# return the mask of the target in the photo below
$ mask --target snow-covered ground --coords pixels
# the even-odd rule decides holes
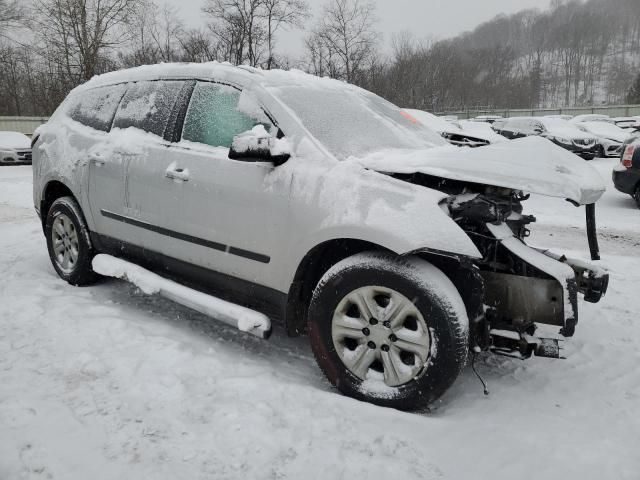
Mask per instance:
[[[603,264],[612,270],[610,292],[599,305],[583,304],[577,334],[565,343],[567,360],[532,359],[526,362],[484,354],[477,365],[492,391],[487,398],[469,368],[431,412],[407,413],[372,406],[341,396],[325,382],[303,338],[288,339],[278,327],[269,341],[258,339],[159,298],[146,296],[128,284],[112,279],[90,288],[74,288],[59,280],[50,265],[42,232],[31,203],[31,166],[0,167],[0,479],[156,479],[293,478],[558,479],[637,479],[640,474],[640,295],[640,213],[629,198],[610,188],[598,208]],[[529,211],[546,224],[535,228],[532,243],[586,253],[583,211],[557,200],[535,197],[528,202]],[[597,160],[592,163],[608,178],[614,160]]]

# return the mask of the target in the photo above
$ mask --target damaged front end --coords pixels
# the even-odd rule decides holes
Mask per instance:
[[[445,202],[451,216],[472,239],[484,257],[475,263],[483,280],[484,298],[484,311],[476,322],[474,334],[475,347],[526,358],[533,355],[559,358],[560,354],[558,340],[535,338],[536,323],[557,326],[562,337],[573,336],[578,319],[578,294],[582,294],[587,302],[598,302],[606,292],[609,278],[605,271],[592,264],[528,246],[524,241],[529,235],[528,225],[535,221],[535,217],[522,214],[522,202],[528,198],[512,190],[488,187],[482,192],[453,194]],[[591,206],[588,210],[589,239],[593,258],[598,258],[594,210]]]
[[[534,335],[538,324],[556,326],[563,337],[573,336],[578,320],[578,294],[582,294],[585,301],[595,303],[606,293],[609,277],[605,271],[592,263],[570,258],[526,245],[525,240],[530,234],[529,225],[536,221],[535,217],[522,214],[522,202],[529,198],[517,191],[495,187],[489,187],[420,175],[408,180],[449,194],[442,204],[452,218],[470,237],[482,255],[482,259],[471,261],[465,268],[473,271],[473,282],[466,280],[457,284],[466,299],[471,321],[471,346],[475,351],[490,350],[500,354],[525,358],[531,355],[560,358],[559,340],[555,338],[539,338]],[[587,207],[587,228],[592,259],[599,259],[593,206]],[[482,299],[473,303],[470,298]]]

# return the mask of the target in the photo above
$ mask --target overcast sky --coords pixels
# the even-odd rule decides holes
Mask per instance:
[[[383,33],[385,45],[388,45],[390,37],[394,32],[409,31],[419,38],[434,37],[439,39],[446,38],[471,29],[501,13],[510,14],[526,8],[546,8],[551,0],[373,0],[377,7],[379,30]],[[203,25],[203,15],[200,10],[204,0],[173,0],[168,3],[179,5],[182,18],[190,25]],[[297,57],[303,50],[302,41],[306,32],[298,30],[279,34],[278,51]],[[307,0],[316,16],[320,11],[325,0]],[[309,27],[315,20],[311,19],[308,23]]]

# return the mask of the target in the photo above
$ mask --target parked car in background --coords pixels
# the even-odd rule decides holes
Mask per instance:
[[[573,117],[572,115],[560,114],[556,114],[554,115],[546,115],[543,117],[548,118],[554,118],[568,121],[574,118]]]
[[[534,193],[585,206],[591,257],[597,259],[594,205],[607,188],[595,169],[542,138],[528,138],[475,149],[450,148],[443,138],[391,103],[356,86],[299,72],[269,71],[212,63],[145,66],[98,76],[73,90],[46,124],[37,129],[34,146],[33,193],[52,265],[59,277],[73,285],[91,284],[99,274],[129,279],[147,293],[163,295],[262,338],[268,338],[272,319],[292,336],[308,333],[311,349],[328,380],[345,394],[384,406],[405,409],[421,408],[441,396],[454,383],[471,353],[486,350],[526,358],[534,355],[559,358],[558,339],[535,336],[537,323],[554,326],[565,338],[573,335],[578,322],[578,293],[588,302],[598,302],[607,290],[608,276],[600,267],[526,245],[528,227],[536,218],[523,213],[523,203]]]
[[[622,144],[629,138],[630,133],[612,123],[599,121],[586,121],[575,124],[577,128],[595,137],[598,143],[598,149],[597,156],[602,157],[619,157],[622,152]]]
[[[619,191],[631,195],[635,200],[639,209],[640,207],[640,136],[635,136],[624,142],[620,163],[614,166],[612,175],[614,186]]]
[[[496,121],[502,119],[503,117],[499,115],[481,115],[475,117],[471,119],[470,120],[474,122],[483,122],[487,123],[492,124]]]
[[[538,117],[520,117],[511,119],[501,126],[499,133],[507,138],[512,139],[530,136],[541,136],[585,159],[590,160],[594,158],[598,152],[598,144],[594,136],[586,133],[581,130],[574,125],[564,120],[554,118]]]
[[[589,121],[589,122],[598,121],[612,123],[614,123],[614,121],[610,116],[602,114],[585,114],[581,115],[574,116],[570,121],[572,123],[577,123]]]
[[[490,143],[498,143],[506,141],[508,140],[501,135],[497,134],[493,129],[491,124],[484,122],[475,122],[468,120],[461,120],[455,123],[465,132],[478,138],[482,138]]]
[[[31,140],[25,135],[19,132],[5,131],[0,131],[0,164],[32,163]]]
[[[617,117],[613,119],[615,123],[615,125],[632,133],[640,130],[640,117]]]
[[[453,145],[458,146],[475,147],[484,146],[490,144],[489,140],[465,131],[455,124],[435,115],[425,111],[414,109],[403,109],[403,112],[416,120],[433,131],[438,133],[448,142]]]

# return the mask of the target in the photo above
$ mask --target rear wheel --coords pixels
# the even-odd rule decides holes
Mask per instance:
[[[636,187],[634,192],[633,197],[635,200],[638,207],[639,209],[640,207],[640,182]]]
[[[312,348],[318,363],[330,382],[347,395],[380,405],[402,409],[414,409],[428,405],[443,394],[455,380],[465,363],[468,349],[468,321],[461,297],[449,279],[434,266],[419,258],[404,259],[388,254],[370,252],[356,255],[338,263],[324,275],[315,290],[309,310],[309,334]]]
[[[94,254],[87,226],[79,206],[73,197],[67,196],[56,199],[52,204],[47,214],[45,225],[45,234],[50,258],[53,266],[59,276],[72,285],[86,285],[94,282],[98,278],[92,268],[91,264]]]

